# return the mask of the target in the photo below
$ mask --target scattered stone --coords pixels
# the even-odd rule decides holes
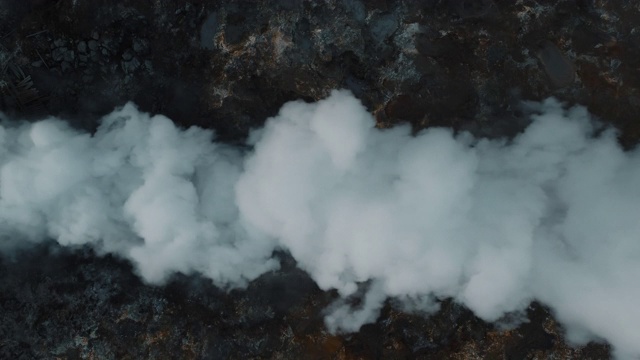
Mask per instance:
[[[370,29],[372,36],[376,41],[380,43],[384,41],[388,38],[397,30],[398,26],[398,22],[394,14],[388,14],[377,17],[373,21]]]
[[[149,60],[145,60],[144,63],[144,68],[149,74],[153,74],[153,65],[151,61]]]
[[[146,40],[137,38],[133,40],[133,46],[132,44],[133,50],[137,53],[145,53],[148,48],[148,43]]]
[[[540,43],[536,54],[543,66],[553,85],[558,88],[569,86],[575,81],[575,68],[571,61],[564,56],[557,46],[550,41],[547,40]]]
[[[95,40],[90,40],[88,43],[88,45],[89,49],[93,51],[97,49],[98,47],[98,42]]]
[[[79,53],[86,53],[87,51],[87,43],[84,41],[80,41],[77,46],[77,51],[78,49]]]
[[[69,50],[64,53],[64,61],[69,62],[73,62],[74,58],[75,58],[75,54],[73,50]]]
[[[202,24],[200,32],[200,43],[201,47],[211,50],[214,49],[214,37],[218,29],[218,25],[217,13],[213,12],[208,15],[204,23]]]
[[[130,61],[133,57],[133,56],[132,52],[128,49],[122,55],[123,60],[128,61]]]
[[[63,61],[68,50],[66,47],[57,47],[59,48],[55,48],[51,53],[52,59],[57,62],[62,61]]]
[[[126,74],[130,74],[140,67],[140,61],[136,58],[134,58],[129,61],[123,61],[121,65],[123,70]]]

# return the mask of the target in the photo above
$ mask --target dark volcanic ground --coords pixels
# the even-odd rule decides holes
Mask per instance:
[[[93,130],[99,117],[130,100],[149,112],[166,114],[180,124],[215,128],[222,140],[241,143],[251,127],[258,127],[287,100],[318,100],[336,88],[349,88],[375,115],[380,128],[410,121],[416,131],[429,126],[448,126],[486,136],[510,135],[523,128],[518,102],[555,96],[571,104],[580,104],[620,129],[620,141],[626,146],[634,146],[640,138],[637,114],[640,109],[640,4],[632,1],[569,0],[467,1],[463,0],[219,1],[65,0],[0,0],[0,110],[21,118],[35,118],[51,114],[72,119],[75,126]],[[609,358],[609,348],[601,343],[573,349],[564,342],[561,329],[547,309],[535,303],[528,309],[531,321],[513,330],[501,330],[474,317],[470,312],[444,299],[441,312],[429,318],[403,313],[389,304],[376,324],[366,326],[357,334],[333,336],[323,330],[322,311],[336,295],[323,292],[282,253],[283,271],[262,276],[245,291],[222,292],[198,277],[177,276],[165,287],[144,286],[126,263],[112,257],[99,257],[84,249],[66,250],[50,244],[0,260],[0,359],[275,358],[441,358],[476,359]]]

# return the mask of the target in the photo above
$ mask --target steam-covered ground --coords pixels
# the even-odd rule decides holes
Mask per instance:
[[[392,298],[402,308],[427,314],[437,311],[440,299],[452,299],[488,322],[509,318],[512,327],[534,299],[549,306],[566,329],[568,339],[580,344],[605,338],[620,358],[640,355],[640,332],[635,329],[640,317],[634,306],[639,291],[633,284],[640,272],[637,212],[640,205],[638,152],[624,152],[616,141],[615,132],[594,122],[583,108],[564,109],[555,99],[525,105],[533,122],[514,139],[491,140],[474,138],[469,134],[434,127],[412,136],[409,126],[378,130],[371,115],[350,92],[337,91],[317,103],[292,102],[284,105],[278,115],[253,132],[244,151],[214,141],[213,132],[199,128],[179,129],[168,118],[140,113],[132,103],[106,116],[95,134],[79,132],[57,119],[15,124],[3,119],[0,165],[0,218],[5,253],[53,238],[63,246],[91,245],[99,254],[115,254],[133,262],[136,272],[148,283],[161,284],[173,273],[201,274],[221,288],[237,288],[280,266],[273,253],[284,250],[324,290],[336,289],[341,297],[328,308],[325,323],[329,331],[357,332],[363,324],[375,322],[386,299]],[[358,307],[348,305],[354,295],[361,300]]]
[[[611,138],[593,139],[589,125],[571,125],[563,132],[540,119],[519,141],[502,143],[495,138],[516,136],[531,121],[530,112],[582,117],[547,105],[524,109],[519,101],[556,97],[570,104],[581,104],[620,130],[616,140],[631,150],[640,137],[637,115],[640,104],[638,65],[640,6],[626,1],[521,0],[516,2],[440,0],[432,1],[170,1],[0,0],[0,109],[10,119],[62,117],[60,124],[29,125],[4,122],[4,213],[3,255],[0,265],[0,357],[16,358],[177,358],[607,358],[614,338],[619,352],[635,334],[624,328],[635,320],[634,312],[613,328],[632,291],[633,243],[620,240],[632,232],[634,154],[620,152]],[[349,89],[369,110],[352,105],[354,124],[317,125],[334,121],[334,117],[296,126],[281,117],[262,127],[288,100],[320,101],[339,88]],[[172,122],[150,121],[131,108],[129,124],[113,118],[113,108],[132,101],[144,112],[166,115]],[[210,145],[207,132],[176,130],[171,123],[215,129],[217,145]],[[283,114],[295,119],[320,110],[291,105]],[[592,338],[589,332],[606,337],[584,347],[569,341]],[[355,333],[329,334],[328,329],[349,329],[374,319]],[[193,161],[194,168],[170,157],[178,151]],[[90,136],[107,113],[112,125]],[[519,311],[535,298],[526,311],[528,321],[512,329],[523,317]],[[432,189],[446,183],[447,192],[428,192],[423,178]],[[434,303],[442,309],[428,316],[410,310],[434,310]],[[223,290],[248,281],[248,290]],[[246,141],[250,129],[266,130]],[[458,138],[467,129],[476,137]],[[448,153],[452,167],[442,165]],[[428,127],[430,133],[410,138]],[[596,241],[608,238],[617,246]]]

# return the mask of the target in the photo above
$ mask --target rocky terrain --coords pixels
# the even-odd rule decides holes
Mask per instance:
[[[484,136],[508,136],[522,129],[520,101],[555,96],[570,104],[582,104],[620,130],[620,143],[629,148],[640,140],[640,128],[636,115],[640,109],[640,5],[630,1],[570,0],[467,1],[463,0],[213,1],[67,0],[0,0],[0,111],[28,120],[52,114],[72,120],[75,127],[94,129],[99,118],[129,100],[148,112],[165,114],[180,124],[213,128],[224,142],[241,143],[251,128],[259,126],[285,102],[293,99],[318,100],[337,87],[349,89],[375,114],[378,128],[409,122],[416,131],[431,126],[446,126]],[[337,295],[322,292],[285,254],[280,254],[285,265],[280,272],[262,276],[245,290],[222,291],[199,277],[177,276],[163,288],[143,285],[126,263],[112,257],[99,257],[85,249],[65,250],[49,245],[4,257],[0,264],[0,357],[9,359],[270,358],[366,359],[435,358],[484,359],[609,358],[609,347],[603,343],[574,348],[563,339],[563,331],[546,307],[533,303],[528,311],[530,321],[511,330],[482,322],[467,310],[443,299],[442,310],[432,317],[403,313],[389,302],[378,321],[355,334],[336,336],[327,333],[322,322],[323,310]]]

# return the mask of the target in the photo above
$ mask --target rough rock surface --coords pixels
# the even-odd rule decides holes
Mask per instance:
[[[165,287],[144,286],[128,264],[110,257],[98,258],[89,251],[72,251],[49,245],[0,261],[0,357],[8,359],[307,359],[523,359],[527,358],[598,359],[608,358],[609,350],[606,345],[592,344],[578,348],[569,347],[562,338],[562,330],[545,308],[533,303],[528,310],[529,322],[513,330],[502,330],[477,318],[469,311],[448,301],[443,302],[441,311],[430,317],[404,313],[387,304],[377,323],[364,326],[359,333],[342,336],[329,335],[323,327],[323,309],[335,298],[335,294],[323,292],[283,254],[283,270],[263,275],[246,289],[228,293],[215,288],[205,278],[177,276]]]
[[[56,0],[0,0],[0,110],[27,118],[53,114],[73,119],[77,127],[93,129],[97,118],[130,99],[147,111],[166,114],[181,124],[214,128],[224,141],[241,142],[251,127],[258,126],[285,102],[294,99],[316,100],[335,88],[349,88],[375,114],[379,128],[409,121],[416,130],[441,124],[485,136],[509,135],[522,128],[517,103],[522,99],[537,100],[553,95],[571,104],[582,104],[620,129],[620,141],[632,147],[640,138],[637,114],[640,109],[640,4],[632,1],[568,0],[467,1],[463,0],[226,1]],[[336,295],[322,292],[291,263],[281,273],[265,275],[244,291],[225,294],[202,279],[179,277],[163,288],[143,286],[126,265],[113,258],[99,258],[81,249],[72,253],[49,246],[2,261],[0,269],[0,357],[13,359],[54,358],[243,358],[375,358],[608,358],[610,349],[601,343],[573,349],[562,339],[562,331],[547,309],[534,303],[529,310],[530,322],[512,330],[501,330],[476,318],[468,311],[446,301],[438,314],[429,318],[403,313],[388,305],[376,324],[366,326],[357,334],[331,337],[322,327],[322,309]]]

